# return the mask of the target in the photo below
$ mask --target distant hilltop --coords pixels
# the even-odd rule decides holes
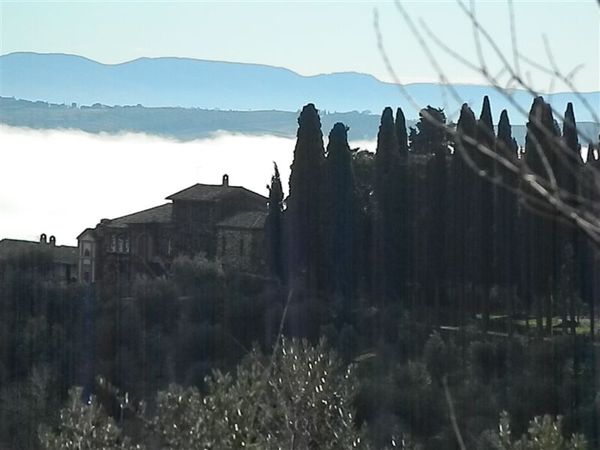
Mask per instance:
[[[75,55],[26,53],[20,52],[0,56],[0,96],[62,104],[143,105],[147,107],[179,107],[241,111],[274,110],[293,112],[308,102],[314,102],[321,110],[341,112],[359,111],[380,114],[384,106],[402,107],[408,119],[416,119],[418,113],[400,93],[396,85],[380,81],[370,75],[357,73],[338,73],[310,76],[303,76],[284,68],[261,65],[166,57],[162,58],[141,58],[120,64],[108,65]],[[449,118],[454,118],[460,109],[460,103],[467,102],[477,108],[484,95],[489,95],[495,117],[504,109],[508,110],[512,124],[523,124],[527,120],[520,110],[529,111],[533,98],[525,91],[512,91],[515,106],[501,93],[488,86],[476,85],[453,85],[462,100],[457,102],[439,83],[406,84],[406,89],[419,105],[444,107]],[[589,122],[593,120],[583,103],[584,98],[593,108],[600,109],[600,91],[579,94],[559,93],[544,96],[558,111],[564,111],[567,102],[573,102],[578,122]]]

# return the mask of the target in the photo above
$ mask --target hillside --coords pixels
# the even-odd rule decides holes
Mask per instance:
[[[37,102],[0,97],[0,124],[37,129],[75,129],[93,133],[111,133],[134,132],[160,136],[185,141],[208,137],[220,131],[254,135],[272,135],[284,137],[296,137],[298,112],[276,111],[226,111],[191,108],[169,107],[120,106],[112,107],[101,105],[74,107],[37,101]],[[342,122],[350,127],[349,136],[350,140],[375,140],[379,124],[379,115],[355,112],[343,113],[321,113],[322,131],[326,135],[336,122]],[[578,128],[586,136],[597,136],[600,132],[600,125],[589,122],[578,122]],[[526,129],[524,125],[513,125],[513,134],[520,145],[524,145]],[[408,120],[406,126],[414,126],[415,120]]]

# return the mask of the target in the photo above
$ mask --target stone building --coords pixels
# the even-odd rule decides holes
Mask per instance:
[[[222,185],[196,184],[167,197],[168,203],[114,219],[104,219],[94,228],[88,228],[78,236],[79,252],[79,278],[85,282],[105,281],[109,282],[128,281],[140,273],[151,277],[167,274],[171,263],[176,256],[202,253],[217,260],[227,269],[256,273],[262,273],[265,269],[264,228],[267,212],[267,198],[243,187],[229,185],[228,175],[224,175]]]
[[[0,278],[3,277],[9,263],[18,259],[29,258],[28,262],[37,266],[38,271],[43,273],[47,281],[56,282],[63,284],[67,284],[77,280],[77,267],[78,263],[77,252],[77,247],[60,245],[56,245],[56,239],[54,235],[48,238],[46,234],[41,234],[39,241],[34,241],[11,239],[8,238],[0,240]]]

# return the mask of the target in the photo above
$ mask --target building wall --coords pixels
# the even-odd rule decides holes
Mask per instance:
[[[219,211],[215,202],[203,202],[175,201],[173,205],[174,236],[173,243],[175,253],[194,254],[202,252],[210,256],[214,256],[216,251],[214,243],[216,223],[220,220],[220,216]]]
[[[262,273],[266,267],[264,247],[263,243],[264,239],[262,230],[255,230],[228,228],[219,228],[217,235],[217,259],[222,263],[225,268],[255,273]]]

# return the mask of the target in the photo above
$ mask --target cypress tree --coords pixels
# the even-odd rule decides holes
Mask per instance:
[[[303,109],[298,120],[299,125],[289,183],[290,191],[287,203],[289,211],[290,281],[304,280],[306,287],[314,291],[319,285],[319,280],[322,275],[322,259],[320,253],[322,241],[321,210],[322,178],[321,174],[324,157],[324,150],[320,120],[317,110],[313,104],[307,104]]]
[[[375,271],[373,278],[374,284],[377,291],[376,296],[380,301],[396,294],[394,280],[397,280],[399,267],[397,249],[397,241],[398,237],[395,228],[399,214],[396,188],[398,177],[400,157],[398,150],[398,143],[392,108],[386,107],[382,114],[377,140],[377,147],[375,157],[375,176],[374,191],[376,203],[375,232],[375,241],[374,246],[375,253],[373,266]]]
[[[428,282],[426,286],[431,293],[435,309],[435,320],[440,325],[440,308],[445,300],[446,276],[446,210],[447,204],[446,200],[448,188],[447,183],[447,149],[441,146],[436,149],[428,165],[428,185],[429,197],[428,202],[430,210],[428,237],[427,241],[428,247]]]
[[[557,149],[557,182],[560,190],[559,194],[564,201],[573,205],[576,198],[580,193],[579,190],[578,181],[583,163],[581,155],[581,148],[579,144],[577,130],[572,103],[569,102],[564,115],[563,134],[561,144]]]
[[[501,113],[498,128],[496,151],[499,155],[514,163],[515,163],[518,158],[518,146],[512,135],[512,129],[507,111],[504,109]],[[503,182],[505,182],[512,187],[517,180],[516,176],[501,166],[499,171],[497,174]]]
[[[493,123],[490,104],[488,96],[485,96],[483,100],[482,108],[479,119],[477,123],[477,139],[478,143],[493,151],[495,150],[495,136]],[[493,158],[489,157],[478,151],[476,159],[480,170],[485,171],[486,175],[493,178],[495,172],[494,167],[495,163]]]
[[[487,330],[489,319],[489,309],[491,297],[491,289],[495,281],[494,270],[496,263],[495,247],[494,243],[495,235],[494,211],[496,200],[496,190],[490,179],[481,177],[478,181],[481,197],[481,227],[478,238],[481,243],[481,293],[483,328]],[[489,98],[484,96],[480,118],[477,124],[477,142],[491,151],[495,151],[495,137]],[[488,156],[478,151],[479,168],[485,172],[486,177],[494,178],[496,161]]]
[[[575,334],[575,299],[580,298],[589,305],[593,312],[593,298],[590,271],[593,259],[591,243],[575,224],[565,225],[561,226],[558,242],[560,246],[559,252],[566,274],[560,272],[561,276],[567,276],[567,281],[562,283],[566,288],[564,293],[569,295],[569,311],[571,327],[571,332]],[[564,116],[562,145],[559,150],[561,157],[561,166],[559,184],[561,197],[570,205],[577,207],[579,203],[578,197],[591,200],[593,179],[591,172],[584,167],[572,103],[568,102]],[[573,253],[573,259],[567,262],[566,257]]]
[[[397,231],[398,246],[397,250],[398,254],[399,273],[397,275],[398,284],[401,286],[408,286],[411,276],[411,263],[413,255],[412,246],[413,239],[412,226],[412,222],[413,194],[412,190],[413,184],[409,180],[409,174],[410,174],[408,157],[409,153],[408,139],[405,116],[401,108],[397,108],[395,124],[400,156],[400,161],[396,183],[397,187],[398,216]]]
[[[495,272],[500,294],[504,301],[509,317],[509,333],[512,333],[512,322],[515,312],[514,300],[517,295],[516,289],[519,279],[520,260],[519,262],[520,235],[517,231],[518,217],[518,211],[517,198],[514,192],[518,187],[518,174],[512,172],[503,165],[497,164],[495,176],[500,180],[500,187],[496,190],[495,231],[495,252],[497,259],[497,264]],[[518,147],[512,135],[512,131],[507,111],[503,110],[500,116],[496,145],[496,154],[515,165],[519,164],[517,155]]]
[[[555,287],[555,266],[554,262],[556,226],[552,218],[557,212],[528,182],[522,181],[522,191],[525,199],[526,211],[524,215],[525,236],[526,240],[525,269],[527,273],[527,297],[533,300],[536,308],[536,319],[539,334],[543,333],[543,319],[545,306],[547,319],[546,324],[547,331],[551,333],[551,298],[552,292]],[[525,160],[525,170],[527,176],[536,176],[541,184],[549,190],[549,181],[548,168],[556,168],[555,147],[556,131],[550,107],[545,102],[542,97],[537,97],[533,102],[527,125]]]
[[[327,185],[325,190],[326,202],[327,229],[325,237],[325,244],[328,250],[327,257],[330,286],[334,294],[340,295],[346,300],[350,300],[353,294],[355,274],[354,270],[356,214],[356,197],[351,154],[347,139],[348,128],[342,123],[336,123],[330,132],[325,165],[326,181]]]
[[[284,277],[283,240],[283,191],[278,168],[276,163],[274,163],[274,173],[271,179],[269,189],[268,212],[266,227],[268,239],[268,253],[270,274],[274,277],[282,281]]]
[[[399,152],[401,157],[405,157],[408,156],[408,137],[407,133],[405,117],[403,112],[401,108],[397,108],[396,115],[396,120],[395,124],[396,128],[396,136],[397,136]]]
[[[468,140],[475,138],[476,121],[473,112],[465,102],[462,106],[455,136],[455,149],[452,158],[451,171],[452,179],[451,188],[452,196],[449,204],[450,230],[449,255],[451,277],[454,283],[458,305],[459,320],[464,321],[466,312],[470,305],[467,296],[467,286],[471,280],[472,270],[471,255],[473,248],[470,228],[474,204],[472,197],[473,189],[474,173],[468,162],[476,151]]]

